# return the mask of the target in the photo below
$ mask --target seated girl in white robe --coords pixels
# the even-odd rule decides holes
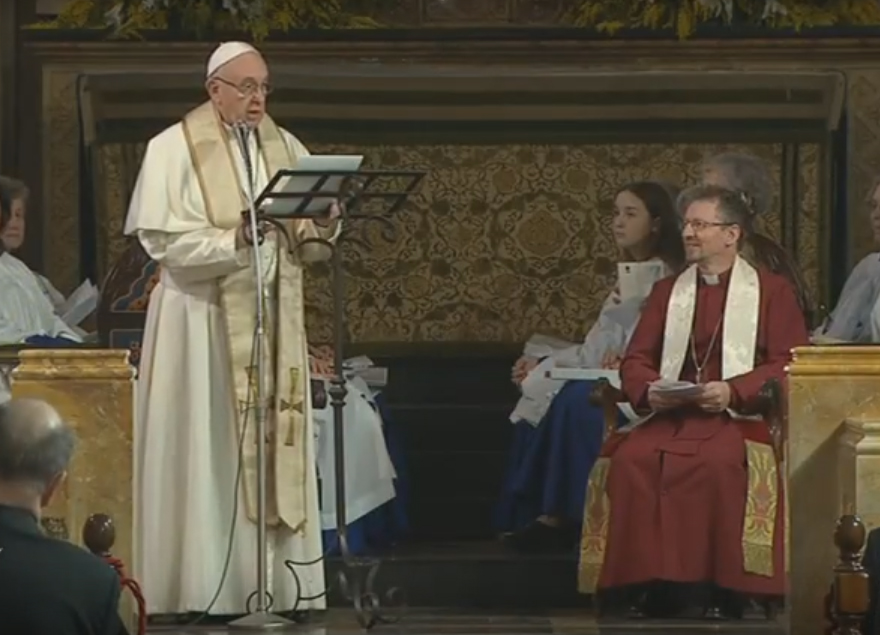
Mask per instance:
[[[590,405],[589,398],[596,382],[583,380],[565,382],[545,377],[553,367],[616,370],[637,320],[641,304],[652,286],[649,280],[635,295],[621,298],[620,283],[609,295],[597,320],[581,344],[541,351],[534,338],[512,370],[512,380],[522,388],[523,396],[511,416],[515,429],[505,484],[496,514],[496,526],[514,548],[524,551],[553,551],[571,548],[576,542],[584,507],[585,487],[589,472],[601,448],[604,421],[601,409]],[[677,193],[673,188],[654,182],[636,182],[623,187],[615,196],[615,210],[609,223],[623,263],[646,263],[657,261],[658,267],[642,267],[660,278],[678,270],[684,262],[684,253],[675,201]]]
[[[363,379],[353,374],[346,373],[346,393],[343,411],[346,495],[346,519],[350,535],[356,523],[396,497],[395,485],[396,473],[386,444],[382,420],[374,392]],[[313,404],[312,412],[316,431],[316,452],[320,485],[322,529],[325,533],[325,549],[334,550],[336,523],[336,496],[334,416],[329,379],[333,374],[332,351],[325,348],[310,347],[310,356],[312,377],[323,381],[327,399],[321,408]],[[368,548],[367,541],[350,536],[349,544],[354,552]]]
[[[57,316],[52,305],[43,292],[40,284],[35,275],[26,264],[6,251],[3,241],[0,241],[0,345],[30,344],[58,346],[80,342],[81,338]],[[5,190],[0,186],[0,234],[10,217],[11,201]],[[0,403],[9,399],[8,368],[0,368]]]
[[[839,342],[880,342],[880,328],[874,325],[880,316],[876,308],[880,299],[880,253],[875,251],[864,257],[853,269],[846,282],[833,311],[813,333],[813,342],[817,344]],[[880,244],[880,178],[873,185],[868,198],[870,213],[869,219],[875,243]]]

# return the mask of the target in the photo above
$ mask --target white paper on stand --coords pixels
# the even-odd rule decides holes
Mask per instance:
[[[65,301],[63,305],[59,308],[59,314],[62,320],[68,325],[73,327],[79,325],[97,309],[99,298],[99,293],[97,287],[89,280],[85,280]]]
[[[294,213],[306,197],[274,198],[271,194],[281,193],[310,192],[323,177],[315,175],[294,175],[282,177],[270,192],[264,191],[258,198],[258,204],[261,210],[269,216],[285,217]],[[309,155],[298,158],[295,171],[316,172],[346,172],[357,173],[363,161],[363,155]],[[318,216],[324,214],[329,206],[338,199],[337,193],[322,197],[316,195],[305,207],[303,213]],[[346,176],[329,176],[316,192],[338,192]]]
[[[618,281],[621,301],[624,302],[636,299],[641,301],[648,296],[654,284],[666,276],[666,266],[661,260],[641,262],[623,262],[618,264]]]

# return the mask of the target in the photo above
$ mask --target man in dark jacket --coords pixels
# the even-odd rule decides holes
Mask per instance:
[[[40,524],[41,509],[48,503],[63,480],[74,448],[74,435],[51,406],[39,400],[15,399],[0,406],[0,633],[7,635],[117,635],[125,633],[118,611],[120,584],[115,571],[100,559],[75,545],[44,536]]]

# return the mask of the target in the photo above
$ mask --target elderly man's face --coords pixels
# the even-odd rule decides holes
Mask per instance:
[[[268,69],[261,55],[257,53],[246,53],[235,58],[220,68],[208,82],[209,96],[226,123],[245,121],[254,127],[258,126],[266,112],[266,99],[270,89]]]
[[[17,199],[12,202],[10,219],[4,226],[0,237],[1,238],[7,251],[12,251],[18,250],[22,245],[25,238],[26,222],[25,215],[26,209],[24,199]]]

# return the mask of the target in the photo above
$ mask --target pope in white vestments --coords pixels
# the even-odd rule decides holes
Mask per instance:
[[[247,43],[226,43],[215,50],[208,63],[206,86],[211,99],[149,141],[124,230],[136,236],[149,255],[160,264],[161,276],[149,299],[138,384],[135,423],[135,572],[142,585],[150,615],[209,611],[223,616],[246,613],[248,596],[257,590],[256,447],[253,405],[256,288],[249,232],[242,220],[249,175],[228,124],[243,121],[249,125],[254,192],[259,193],[278,169],[294,167],[307,148],[265,114],[266,95],[270,92],[267,67],[259,53]],[[269,592],[276,612],[292,609],[297,597],[319,596],[325,589],[322,563],[296,566],[300,589],[284,562],[315,562],[322,550],[303,309],[302,261],[329,257],[329,248],[311,243],[289,254],[282,238],[268,231],[260,250],[265,284],[268,419],[267,478]],[[290,221],[289,230],[294,242],[311,237],[334,239],[339,230],[339,207],[333,204],[324,222]],[[301,601],[299,609],[324,608],[324,599]]]

